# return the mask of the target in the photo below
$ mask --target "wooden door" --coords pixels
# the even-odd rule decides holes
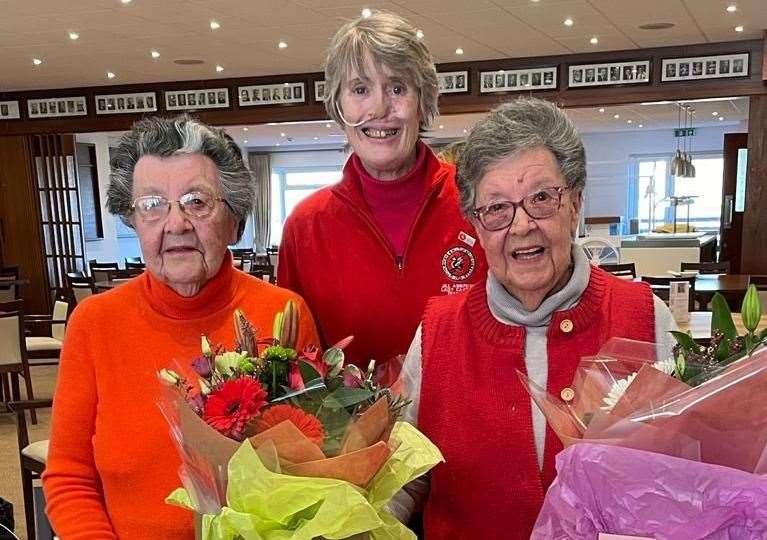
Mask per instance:
[[[743,226],[743,218],[745,207],[745,202],[747,175],[747,155],[748,133],[733,133],[724,135],[722,213],[720,231],[721,238],[720,261],[731,261],[731,272],[736,274],[740,273],[741,265]]]

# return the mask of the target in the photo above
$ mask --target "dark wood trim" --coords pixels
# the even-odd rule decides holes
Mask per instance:
[[[741,266],[741,272],[752,274],[767,274],[767,235],[764,230],[767,219],[767,96],[751,96],[749,108],[748,165],[746,188],[745,211],[743,215],[743,224]]]
[[[763,40],[762,38],[763,43],[762,66],[762,80],[767,82],[767,30],[764,30],[763,33]]]
[[[767,95],[765,80],[767,69],[762,67],[767,58],[765,39],[635,50],[601,52],[581,54],[438,64],[440,72],[465,70],[469,72],[469,92],[464,94],[446,94],[440,97],[440,110],[444,115],[487,111],[496,105],[527,92],[513,92],[493,94],[479,94],[479,74],[483,71],[552,66],[558,66],[559,89],[534,92],[536,96],[554,101],[565,107],[573,107],[621,104],[672,99],[690,99],[711,97]],[[201,110],[193,113],[202,120],[213,125],[233,125],[325,119],[327,115],[322,104],[314,101],[314,81],[324,79],[322,72],[258,77],[184,81],[150,84],[141,84],[0,93],[0,100],[20,100],[22,119],[0,121],[0,135],[108,131],[128,129],[138,119],[149,114],[168,114],[164,107],[164,91],[190,89],[229,88],[231,106],[227,109]],[[742,78],[660,83],[661,59],[750,52],[750,76]],[[567,66],[575,64],[626,61],[647,58],[651,63],[652,83],[567,89]],[[280,83],[285,82],[305,82],[307,104],[239,107],[236,90],[238,86]],[[96,115],[94,95],[98,94],[146,92],[157,92],[158,113]],[[88,107],[88,116],[57,119],[29,119],[26,108],[26,99],[75,96],[86,95]]]

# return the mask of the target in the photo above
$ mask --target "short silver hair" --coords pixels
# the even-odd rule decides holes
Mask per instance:
[[[433,59],[427,47],[417,35],[417,29],[406,20],[398,15],[382,11],[376,11],[368,17],[361,17],[344,25],[334,36],[328,51],[325,66],[326,92],[324,102],[327,114],[343,128],[345,125],[338,111],[342,86],[352,70],[361,75],[365,74],[365,59],[369,55],[375,63],[381,65],[402,76],[419,91],[419,102],[420,130],[428,129],[438,113],[438,81]]]
[[[233,140],[224,130],[211,127],[185,114],[172,118],[152,117],[136,122],[130,131],[122,136],[117,147],[112,151],[110,181],[107,193],[107,208],[109,212],[120,217],[125,224],[132,227],[130,220],[133,197],[133,174],[138,161],[144,156],[167,157],[184,154],[200,154],[212,159],[218,172],[222,195],[238,222],[237,240],[241,238],[244,228],[255,202],[255,186],[253,178],[243,159],[241,151]]]
[[[527,151],[544,147],[553,153],[568,188],[577,193],[582,192],[586,184],[586,155],[582,141],[574,125],[561,109],[554,104],[544,100],[533,98],[521,98],[500,106],[492,111],[471,130],[458,160],[456,176],[459,189],[462,210],[469,217],[475,204],[477,186],[489,169],[501,161]]]

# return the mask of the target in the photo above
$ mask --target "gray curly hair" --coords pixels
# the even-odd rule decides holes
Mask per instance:
[[[133,193],[133,173],[140,158],[147,155],[166,157],[183,154],[202,154],[211,159],[217,168],[223,196],[238,222],[237,240],[241,239],[247,220],[255,203],[255,185],[251,173],[246,166],[239,148],[230,136],[221,129],[213,128],[185,114],[172,118],[152,117],[136,122],[130,131],[122,136],[118,145],[112,152],[110,182],[107,193],[107,208],[109,212],[120,217],[126,225],[133,227],[131,221]]]
[[[544,100],[533,98],[521,98],[500,106],[492,111],[471,130],[458,160],[456,176],[460,194],[462,211],[469,217],[474,207],[477,186],[488,170],[500,161],[514,156],[525,151],[542,147],[548,149],[555,157],[567,186],[575,193],[581,193],[586,183],[586,156],[582,141],[574,125],[561,109],[554,104]]]
[[[368,17],[362,17],[346,24],[335,34],[330,45],[325,64],[326,93],[324,102],[326,110],[330,117],[343,127],[344,125],[338,110],[342,86],[352,70],[361,75],[365,74],[365,61],[369,54],[374,62],[386,67],[395,73],[404,75],[419,91],[419,103],[420,129],[426,131],[438,114],[438,81],[433,59],[427,47],[417,35],[417,29],[406,20],[398,15],[382,11],[376,11]]]

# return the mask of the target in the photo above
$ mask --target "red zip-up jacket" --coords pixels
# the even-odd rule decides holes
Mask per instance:
[[[375,359],[379,365],[407,351],[429,297],[462,292],[475,283],[484,283],[488,266],[473,227],[463,216],[459,208],[454,166],[439,161],[430,149],[426,146],[425,195],[409,233],[407,244],[402,258],[396,256],[388,240],[376,223],[363,196],[359,178],[350,158],[345,165],[342,180],[313,194],[298,205],[285,222],[279,254],[278,285],[299,293],[306,301],[317,323],[323,345],[327,347],[349,335],[354,335],[354,341],[345,350],[347,360],[365,369],[370,359]]]

